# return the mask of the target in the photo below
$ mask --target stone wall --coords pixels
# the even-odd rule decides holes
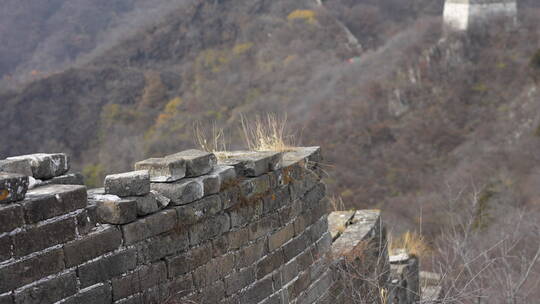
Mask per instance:
[[[231,152],[218,162],[213,154],[191,150],[161,158],[145,160],[135,165],[137,171],[108,176],[105,181],[105,188],[88,190],[82,184],[80,175],[69,174],[69,158],[64,154],[44,154],[24,156],[0,161],[0,304],[172,303],[329,303],[332,274],[328,257],[333,239],[327,229],[327,202],[319,168],[320,148],[297,148],[290,152]]]

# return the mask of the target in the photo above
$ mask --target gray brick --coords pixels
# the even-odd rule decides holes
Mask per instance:
[[[194,225],[189,228],[190,237],[190,241],[191,245],[196,245],[208,240],[212,239],[226,232],[230,229],[230,220],[227,214],[223,214],[215,217],[210,218],[202,222],[198,223]]]
[[[7,160],[0,160],[0,172],[2,172],[18,174],[26,176],[31,176],[33,175],[32,170],[29,159],[19,159],[11,160],[5,159]]]
[[[280,250],[279,250],[275,252],[268,255],[259,262],[257,264],[257,268],[256,275],[257,279],[260,279],[272,272],[280,267],[284,264],[284,256],[282,251]]]
[[[239,163],[242,169],[241,175],[252,177],[259,176],[268,172],[276,170],[281,167],[282,153],[278,152],[240,152],[231,154],[229,159],[221,164],[227,165],[237,163]]]
[[[78,240],[66,244],[64,248],[66,259],[66,266],[69,267],[76,266],[101,255],[116,249],[122,244],[122,236],[117,227],[107,227],[105,228],[91,233]]]
[[[17,291],[15,295],[16,304],[51,304],[75,294],[77,291],[77,279],[74,272],[69,272],[69,273],[46,280],[35,285],[29,286]]]
[[[224,279],[225,284],[225,288],[227,295],[232,295],[236,293],[243,288],[255,282],[256,276],[254,267],[248,267],[233,273],[228,276]]]
[[[244,204],[238,205],[233,208],[228,210],[231,218],[231,225],[235,228],[244,226],[251,222],[255,221],[258,218],[263,214],[263,205],[262,200],[258,200],[251,202],[247,202]]]
[[[144,195],[150,192],[150,177],[148,171],[144,170],[136,171],[130,172],[111,175],[106,176],[104,184],[105,184],[105,193],[110,194],[117,195],[122,197],[131,196],[137,196]]]
[[[168,198],[169,198],[174,205],[185,205],[202,198],[204,195],[203,191],[204,191],[201,181],[194,179],[183,179],[177,182],[169,183],[152,183],[151,188],[156,191]]]
[[[77,229],[80,235],[85,235],[89,233],[94,229],[96,228],[98,222],[97,219],[97,206],[95,205],[90,205],[82,212],[76,217],[77,221]]]
[[[250,233],[249,237],[251,241],[259,238],[271,234],[275,230],[279,228],[279,218],[277,214],[273,214],[262,218],[258,220],[250,225]]]
[[[161,283],[165,283],[167,278],[167,270],[164,262],[160,262],[155,264],[143,266],[137,270],[127,275],[112,280],[113,292],[113,298],[115,301],[129,296],[153,287]]]
[[[290,282],[298,275],[299,271],[298,264],[296,260],[291,260],[284,265],[282,272],[282,278],[283,284],[288,284],[286,283]]]
[[[240,268],[246,267],[251,265],[264,256],[267,252],[265,244],[267,240],[262,239],[249,246],[242,249],[238,254],[238,263],[237,267]]]
[[[179,224],[184,226],[191,225],[204,219],[215,215],[221,211],[222,207],[221,200],[219,195],[212,195],[187,205],[181,206],[175,208],[178,214]]]
[[[150,193],[152,193],[156,199],[159,208],[162,209],[168,206],[171,202],[171,200],[160,193],[154,190],[151,190]]]
[[[13,236],[14,252],[14,256],[19,257],[51,247],[58,244],[61,244],[74,239],[76,236],[76,225],[74,216],[57,221],[30,227],[26,230],[18,233]]]
[[[275,189],[263,198],[264,207],[263,208],[263,212],[266,214],[274,211],[290,203],[290,197],[289,193],[288,188],[284,187],[284,188]]]
[[[213,253],[213,248],[211,243],[207,243],[198,247],[192,248],[187,252],[181,255],[168,259],[167,261],[169,272],[169,277],[174,278],[183,275],[207,263],[212,259]]]
[[[240,188],[240,194],[242,198],[248,201],[255,198],[262,198],[262,195],[266,194],[270,189],[270,179],[268,175],[263,175],[257,177],[246,179],[240,182],[239,186]]]
[[[124,199],[111,199],[105,198],[104,200],[100,200],[96,202],[97,209],[96,212],[98,219],[99,223],[112,224],[126,224],[135,221],[137,218],[138,208],[136,200]]]
[[[189,244],[189,235],[187,230],[175,229],[170,232],[149,239],[137,245],[138,253],[138,263],[142,264],[150,262],[154,262],[177,252],[181,252],[188,248]]]
[[[65,174],[69,170],[70,166],[69,158],[66,154],[62,153],[50,154],[39,153],[37,154],[25,155],[21,156],[13,157],[8,158],[8,160],[29,160],[32,171],[33,177],[37,179],[48,179]]]
[[[203,175],[209,173],[217,163],[217,157],[212,153],[192,149],[173,154],[165,157],[167,158],[176,159],[183,159],[186,161],[186,165],[187,169],[186,174],[187,177],[194,177]]]
[[[240,197],[240,192],[239,187],[235,186],[232,186],[228,188],[223,190],[219,193],[219,194],[223,204],[223,208],[226,209],[230,209],[234,207],[240,203],[241,202]]]
[[[19,201],[24,199],[26,193],[28,189],[29,184],[29,180],[27,176],[16,174],[0,172],[0,204],[5,204]]]
[[[84,185],[84,178],[82,174],[78,173],[72,173],[51,178],[51,179],[43,181],[39,184],[40,188],[41,186],[52,185]]]
[[[259,303],[274,292],[273,288],[273,284],[272,277],[268,277],[264,279],[259,281],[258,281],[252,286],[246,290],[242,292],[241,299],[241,303]]]
[[[225,295],[225,290],[223,281],[219,281],[214,283],[210,286],[203,292],[199,294],[198,295],[194,300],[194,303],[217,303],[222,299],[223,299]]]
[[[215,169],[210,172],[211,175],[217,175],[219,178],[220,190],[224,190],[229,188],[233,185],[236,184],[237,176],[234,167],[230,166],[227,166],[219,165],[214,167],[214,168]]]
[[[295,299],[299,297],[301,293],[307,289],[311,283],[309,271],[307,271],[299,274],[297,278],[288,288],[288,292],[289,296],[291,299]]]
[[[302,235],[297,237],[293,239],[287,243],[283,246],[283,250],[285,255],[286,260],[290,260],[295,257],[299,254],[306,248],[309,243],[309,241],[305,234]]]
[[[151,182],[173,182],[181,179],[186,176],[186,161],[181,158],[151,158],[146,160],[138,162],[134,165],[136,170],[148,170],[150,177]]]
[[[8,232],[13,230],[24,225],[24,219],[23,210],[21,206],[17,204],[3,205],[0,204],[0,233]]]
[[[3,235],[5,236],[0,236],[0,262],[2,262],[11,258],[12,256],[12,243],[11,236],[7,235]]]
[[[81,288],[85,288],[98,283],[107,281],[114,277],[122,274],[134,269],[137,264],[137,253],[135,249],[128,249],[83,265],[78,267],[78,275],[80,280]]]
[[[85,186],[75,185],[52,185],[35,188],[27,192],[26,199],[20,203],[23,207],[27,223],[35,223],[74,211],[78,209],[86,208],[87,204],[87,192]]]
[[[172,210],[165,210],[138,220],[132,223],[121,226],[126,244],[132,244],[150,237],[158,235],[174,229],[177,224],[177,215],[176,211],[171,209]]]
[[[241,247],[249,243],[249,228],[247,227],[237,230],[231,231],[213,240],[214,249],[215,255],[222,255],[230,251],[239,249]]]
[[[202,184],[203,186],[203,190],[204,196],[206,196],[219,193],[221,187],[219,175],[211,174],[209,175],[204,175],[198,178]]]
[[[51,251],[34,256],[30,258],[9,263],[0,267],[0,294],[9,291],[45,277],[51,274],[59,272],[64,269],[64,256],[61,249],[56,249]]]
[[[89,289],[80,292],[74,296],[70,298],[61,304],[95,304],[100,303],[107,304],[112,302],[111,286],[107,283],[103,284],[97,285]]]
[[[152,191],[144,196],[137,196],[127,197],[124,199],[135,201],[136,205],[137,215],[139,216],[143,216],[155,213],[160,210],[160,206],[158,204],[158,197],[153,193],[156,193]]]
[[[269,236],[268,241],[268,245],[269,249],[271,252],[282,246],[284,244],[290,240],[294,237],[294,227],[291,223],[280,230]]]
[[[192,274],[190,273],[173,279],[170,285],[170,293],[171,299],[175,299],[186,296],[194,290]]]

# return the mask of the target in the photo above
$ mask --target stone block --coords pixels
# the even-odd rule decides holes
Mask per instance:
[[[173,278],[178,277],[187,273],[207,263],[212,259],[213,253],[212,243],[206,243],[202,245],[191,249],[187,252],[181,255],[168,259],[167,260],[168,267],[169,271],[169,277]]]
[[[164,261],[150,265],[145,265],[129,274],[112,280],[113,294],[113,300],[118,300],[151,288],[158,285],[158,284],[166,282],[167,278],[167,269]]]
[[[225,297],[225,292],[224,283],[220,281],[217,281],[208,286],[203,292],[196,295],[192,298],[186,303],[217,303]]]
[[[50,178],[52,179],[42,181],[39,184],[40,188],[41,186],[52,185],[84,185],[84,178],[82,174],[78,173],[73,173]]]
[[[11,236],[9,235],[2,235],[4,236],[0,236],[0,263],[11,258],[12,256],[12,243]]]
[[[222,190],[219,194],[221,198],[223,205],[223,209],[229,209],[235,206],[241,202],[240,197],[240,192],[239,187],[235,186],[231,186],[231,187]]]
[[[217,194],[220,190],[221,185],[220,184],[220,180],[218,175],[215,175],[212,174],[208,175],[204,175],[198,178],[198,179],[203,186],[203,192],[204,196],[212,195],[213,194]]]
[[[268,235],[272,232],[280,227],[279,222],[279,216],[276,214],[272,214],[257,220],[253,223],[249,225],[250,231],[249,239],[254,240]]]
[[[284,256],[282,251],[278,250],[268,255],[261,260],[257,263],[256,272],[256,279],[260,279],[264,277],[268,274],[281,267],[284,263]]]
[[[49,154],[41,153],[36,154],[26,155],[21,156],[13,157],[8,158],[8,160],[29,160],[32,171],[32,176],[37,179],[49,179],[58,176],[62,175],[69,171],[70,166],[70,162],[69,158],[66,154],[62,153]]]
[[[171,200],[160,193],[154,190],[151,190],[150,193],[152,193],[156,199],[157,203],[159,208],[162,209],[168,206],[171,202]]]
[[[173,230],[177,224],[177,214],[175,210],[170,209],[168,210],[164,210],[131,223],[121,227],[124,236],[124,240],[127,245],[135,243],[153,236]]]
[[[151,182],[172,182],[180,180],[186,176],[186,162],[183,158],[175,157],[171,157],[167,158],[152,158],[142,161],[135,163],[135,170],[147,170],[149,173]]]
[[[258,281],[247,289],[242,292],[241,297],[241,303],[259,303],[274,292],[273,285],[273,281],[271,276],[270,276],[262,280]]]
[[[81,235],[85,235],[89,233],[94,229],[96,228],[98,222],[97,215],[97,206],[95,205],[90,205],[82,212],[76,217],[77,221],[77,229],[79,234]]]
[[[184,275],[176,278],[172,280],[169,286],[170,286],[170,297],[173,299],[180,298],[185,296],[192,292],[194,289],[193,283],[193,279],[191,273]]]
[[[179,181],[171,183],[152,183],[151,188],[166,197],[169,198],[174,205],[184,205],[192,202],[202,198],[204,194],[203,191],[204,191],[202,183],[196,179],[184,179]]]
[[[237,265],[238,268],[241,268],[249,266],[253,264],[260,259],[267,253],[266,246],[266,240],[262,239],[240,250],[238,254]]]
[[[90,233],[82,238],[66,244],[64,247],[66,262],[66,266],[70,267],[78,265],[104,254],[115,250],[122,244],[122,236],[118,228],[111,226],[105,227],[100,230]]]
[[[144,170],[136,171],[130,172],[111,175],[106,176],[105,181],[105,194],[111,194],[116,195],[122,197],[147,195],[150,191],[150,177],[148,171]]]
[[[190,234],[190,245],[196,245],[208,240],[212,239],[226,232],[230,229],[230,220],[228,214],[222,214],[208,219],[202,222],[197,223],[189,228]]]
[[[88,289],[82,290],[76,295],[71,297],[61,304],[94,304],[101,303],[105,304],[112,303],[112,299],[111,286],[106,281],[106,283],[94,286]]]
[[[64,269],[64,257],[63,252],[60,248],[29,257],[31,258],[11,262],[7,264],[0,266],[0,294],[10,291],[53,274],[60,272]]]
[[[191,225],[204,219],[215,215],[219,213],[222,209],[221,199],[219,195],[211,195],[200,200],[187,205],[180,206],[175,208],[177,212],[180,225]]]
[[[138,264],[145,264],[149,262],[155,262],[166,257],[186,250],[189,246],[189,236],[188,231],[184,231],[179,229],[175,229],[169,232],[152,238],[144,242],[137,244],[138,256]]]
[[[355,213],[355,211],[337,211],[331,212],[328,216],[328,229],[331,234],[333,239],[337,238],[341,233],[345,231],[345,228],[351,224]]]
[[[281,168],[282,154],[281,152],[264,152],[243,151],[239,152],[229,152],[226,160],[221,161],[221,165],[231,165],[240,168],[240,174],[244,176],[255,177]]]
[[[263,213],[263,204],[262,200],[256,200],[256,201],[245,204],[240,205],[233,208],[229,210],[229,212],[231,219],[231,225],[235,228],[244,226],[249,223],[254,221],[259,218]]]
[[[23,210],[21,206],[17,204],[3,205],[0,204],[0,234],[2,233],[9,232],[24,225],[24,215]]]
[[[26,222],[30,224],[34,223],[69,213],[87,206],[87,192],[85,186],[75,185],[48,185],[50,186],[39,187],[28,191],[25,200],[21,202],[25,214]]]
[[[284,266],[282,272],[282,284],[286,284],[292,281],[298,274],[300,270],[297,261],[293,259],[293,260],[288,261]]]
[[[76,225],[74,216],[67,218],[30,227],[25,230],[13,235],[14,253],[15,258],[23,256],[75,239],[76,235]]]
[[[114,277],[122,275],[122,274],[134,269],[137,265],[137,251],[132,248],[102,258],[85,264],[78,267],[78,274],[81,286],[81,288],[85,288],[101,282],[105,282]]]
[[[221,190],[223,190],[235,185],[237,178],[236,169],[232,166],[218,165],[214,167],[214,169],[208,174],[211,175],[218,175]]]
[[[256,281],[256,273],[254,267],[248,267],[238,271],[231,274],[224,278],[225,286],[225,290],[227,295],[232,295],[238,292],[238,291],[251,284]]]
[[[111,195],[105,195],[96,202],[97,209],[96,210],[97,215],[99,223],[114,224],[126,224],[135,221],[137,218],[138,208],[136,200],[122,199],[118,197]]]
[[[29,184],[29,180],[28,176],[18,175],[20,174],[4,173],[0,173],[0,204],[5,204],[19,201],[24,199],[26,193],[28,189]]]
[[[34,285],[29,286],[15,292],[15,304],[51,304],[73,295],[77,292],[77,278],[74,272],[70,272],[65,274],[47,279]]]
[[[291,240],[294,237],[295,233],[293,224],[290,224],[273,234],[269,236],[268,241],[268,245],[270,252],[271,252],[279,248],[284,244]]]
[[[287,261],[292,259],[298,255],[305,249],[306,249],[308,244],[309,244],[309,240],[305,234],[303,234],[293,239],[287,243],[283,246],[283,251],[285,255],[285,257]]]
[[[242,229],[231,231],[213,240],[214,248],[215,255],[221,255],[225,254],[230,251],[236,250],[244,246],[249,243],[249,228],[247,227]]]
[[[185,160],[186,164],[186,177],[195,177],[203,175],[209,173],[217,163],[217,157],[212,153],[192,149],[173,154],[165,157],[171,159],[181,159]]]
[[[33,176],[32,170],[29,159],[13,159],[9,160],[7,159],[5,160],[0,160],[0,172],[10,173],[23,175],[26,176]]]
[[[138,216],[143,216],[155,213],[161,209],[158,203],[158,198],[155,193],[155,192],[151,191],[151,192],[143,196],[137,196],[125,197],[126,200],[131,200],[136,202],[136,208]]]
[[[321,148],[317,146],[313,147],[298,147],[292,148],[292,151],[285,152],[283,156],[283,160],[284,166],[289,166],[295,163],[301,162],[309,167],[310,164],[314,164],[319,163],[323,160],[321,150]]]
[[[266,194],[270,189],[270,179],[268,175],[262,175],[262,176],[251,178],[241,181],[239,185],[240,189],[240,196],[246,200],[250,200],[256,198],[261,198],[263,194]]]

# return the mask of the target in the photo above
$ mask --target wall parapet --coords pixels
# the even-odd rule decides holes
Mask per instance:
[[[326,189],[321,180],[321,148],[293,148],[288,152],[234,152],[219,161],[213,154],[192,150],[158,159],[151,159],[136,164],[134,172],[106,177],[105,188],[87,190],[78,174],[69,174],[69,158],[64,154],[44,154],[24,156],[0,161],[0,189],[9,192],[0,199],[0,304],[94,303],[326,303],[332,278],[328,260],[332,239],[328,230]]]

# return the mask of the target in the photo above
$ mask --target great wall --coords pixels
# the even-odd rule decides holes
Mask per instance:
[[[26,155],[0,161],[0,304],[17,304],[190,303],[401,303],[435,303],[442,293],[437,279],[420,281],[418,259],[403,252],[389,258],[384,225],[378,210],[330,212],[325,186],[322,182],[321,151],[319,147],[293,148],[290,152],[232,152],[219,159],[212,153],[191,150],[135,163],[136,171],[106,176],[104,188],[87,190],[80,174],[69,174],[69,157],[63,153]]]

